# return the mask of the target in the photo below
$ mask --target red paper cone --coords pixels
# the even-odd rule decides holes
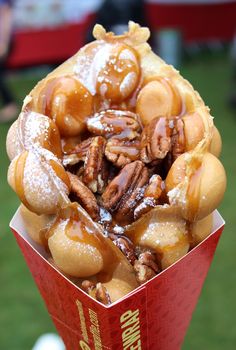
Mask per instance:
[[[112,349],[136,350],[176,350],[180,349],[209,268],[220,236],[225,223],[217,211],[214,214],[214,229],[210,236],[181,259],[173,265],[148,282],[117,302],[107,307],[92,299],[53,267],[47,260],[47,256],[43,248],[32,241],[25,231],[24,225],[19,212],[16,213],[10,225],[47,307],[49,313],[68,350]]]

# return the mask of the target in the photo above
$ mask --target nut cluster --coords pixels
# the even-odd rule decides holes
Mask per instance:
[[[106,288],[102,283],[97,283],[97,284],[88,280],[84,280],[81,286],[84,291],[95,299],[102,303],[102,304],[107,305],[111,304],[111,300]]]
[[[112,232],[115,224],[123,226],[131,223],[161,202],[165,188],[161,177],[158,172],[158,167],[163,160],[167,159],[172,162],[184,151],[183,122],[178,118],[154,118],[144,129],[136,113],[130,111],[116,110],[106,110],[96,114],[87,120],[88,137],[82,141],[64,155],[63,164],[67,169],[71,184],[71,196],[83,206],[93,219],[101,223],[108,232]],[[107,211],[110,219],[106,224],[100,214],[102,209]]]
[[[149,249],[138,247],[135,248],[133,244],[127,237],[123,235],[119,235],[111,234],[110,237],[113,241],[113,242],[121,251],[126,257],[133,267],[137,281],[141,285],[157,275],[161,271],[157,263],[156,254]],[[95,283],[88,280],[84,280],[81,286],[84,291],[91,296],[105,305],[109,305],[111,303],[111,299],[109,294],[105,286],[101,283]]]
[[[137,250],[134,245],[125,235],[125,226],[137,220],[155,206],[166,202],[165,185],[159,170],[162,163],[167,161],[171,164],[184,150],[184,136],[182,120],[176,117],[168,118],[156,117],[144,129],[136,113],[126,111],[109,109],[96,114],[87,120],[87,127],[86,138],[77,144],[68,152],[64,152],[63,163],[71,183],[71,199],[78,202],[88,213],[92,219],[102,225],[105,233],[122,252],[133,267],[138,283],[142,284],[156,275],[159,271],[155,254],[149,250]],[[108,305],[110,299],[105,287],[101,284],[97,285],[85,280],[82,285],[85,291],[103,303]]]

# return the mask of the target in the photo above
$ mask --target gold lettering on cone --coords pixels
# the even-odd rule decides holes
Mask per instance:
[[[102,345],[100,331],[99,324],[96,312],[90,309],[89,310],[89,315],[91,323],[90,330],[90,331],[93,336],[94,343],[95,349],[96,350],[102,350]]]
[[[84,341],[88,343],[89,342],[88,337],[88,335],[86,325],[84,313],[82,304],[77,298],[76,303],[77,307],[79,312],[80,324],[82,336],[84,340]]]
[[[126,350],[140,350],[143,348],[141,347],[140,330],[139,309],[133,310],[135,311],[129,310],[127,311],[121,315],[120,320],[121,325],[121,329],[123,329],[122,335],[123,349]]]
[[[91,350],[91,349],[82,339],[79,343],[81,349],[84,350]]]

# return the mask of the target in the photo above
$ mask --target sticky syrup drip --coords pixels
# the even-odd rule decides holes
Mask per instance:
[[[188,217],[192,220],[189,221],[193,221],[196,216],[198,212],[200,199],[200,184],[202,168],[202,164],[200,160],[194,159],[191,163],[192,170],[192,174],[190,176],[187,192],[188,213]]]
[[[25,165],[28,154],[28,152],[26,151],[20,155],[16,161],[15,168],[14,179],[15,177],[15,189],[22,203],[29,208],[29,204],[26,198],[24,190],[24,183],[23,185],[24,177],[24,173]]]
[[[99,280],[102,282],[106,282],[110,280],[116,267],[119,262],[120,258],[116,253],[112,242],[101,233],[92,221],[89,220],[80,210],[77,203],[72,203],[66,208],[61,210],[58,215],[54,223],[47,232],[45,236],[47,240],[52,236],[57,228],[62,222],[66,220],[65,234],[70,240],[93,247],[97,249],[101,255],[103,259],[103,270],[99,274]]]

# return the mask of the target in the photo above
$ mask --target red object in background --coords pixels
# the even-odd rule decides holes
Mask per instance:
[[[154,0],[146,3],[146,12],[148,24],[152,31],[167,28],[176,28],[182,32],[184,40],[189,41],[206,41],[210,39],[231,40],[236,30],[235,24],[236,2],[230,2],[207,4],[199,4],[195,3],[187,4],[170,4],[160,3]],[[85,43],[86,34],[88,29],[95,19],[96,14],[92,13],[81,22],[76,24],[70,24],[52,29],[31,30],[19,31],[15,33],[14,46],[7,63],[9,68],[17,68],[26,66],[61,62],[68,58],[77,52]]]
[[[236,29],[236,2],[227,2],[207,4],[198,4],[197,1],[189,4],[185,3],[173,4],[158,3],[153,0],[146,4],[146,13],[148,22],[152,30],[155,30],[167,28],[176,28],[182,32],[184,40],[189,41],[205,41],[213,39],[226,40],[228,41],[232,39]]]
[[[201,243],[176,263],[145,284],[134,291],[119,301],[107,307],[94,300],[74,285],[51,265],[41,254],[45,254],[40,246],[33,242],[24,231],[24,225],[19,213],[15,215],[10,225],[47,307],[49,313],[68,350],[80,349],[85,350],[110,349],[115,350],[180,350],[184,337],[210,265],[220,236],[225,223],[216,211],[214,218],[214,232]]]
[[[85,43],[86,35],[88,30],[94,19],[94,14],[91,14],[82,22],[74,24],[68,24],[60,27],[37,30],[35,29],[30,31],[29,29],[19,31],[14,34],[14,43],[13,48],[8,60],[7,64],[9,68],[16,68],[40,64],[44,64],[61,62],[75,54]]]

